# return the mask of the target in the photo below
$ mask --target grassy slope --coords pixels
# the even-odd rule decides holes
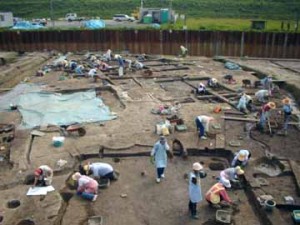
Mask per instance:
[[[234,0],[178,0],[173,0],[173,7],[178,13],[185,14],[190,18],[210,17],[211,18],[250,18],[281,19],[294,20],[297,12],[300,14],[300,0],[242,0],[238,1]],[[111,18],[114,13],[125,13],[130,14],[134,8],[138,7],[140,3],[140,0],[53,0],[54,16],[57,18],[62,17],[69,12],[76,12],[81,16],[91,17],[94,16],[99,16],[105,19]],[[50,17],[50,0],[0,0],[0,7],[1,11],[12,11],[15,16],[28,18],[37,17]],[[145,7],[163,7],[165,8],[169,6],[169,0],[145,0]]]

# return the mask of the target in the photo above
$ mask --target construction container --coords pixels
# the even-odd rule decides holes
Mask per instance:
[[[169,19],[169,10],[167,9],[161,9],[161,24],[168,23]]]
[[[144,16],[143,19],[143,23],[146,24],[151,24],[153,20],[153,18],[151,14],[148,14]]]

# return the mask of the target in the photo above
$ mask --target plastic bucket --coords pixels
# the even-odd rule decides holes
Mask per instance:
[[[63,145],[65,138],[63,137],[53,137],[52,139],[52,143],[54,147],[61,147]]]
[[[267,200],[265,203],[265,210],[268,211],[272,211],[275,206],[276,206],[276,202],[272,200]]]

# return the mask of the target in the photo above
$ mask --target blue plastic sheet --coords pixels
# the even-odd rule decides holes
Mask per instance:
[[[75,123],[85,123],[111,120],[116,118],[116,115],[112,115],[110,109],[103,103],[102,99],[98,98],[95,91],[91,90],[82,92],[78,92],[70,94],[64,94],[48,92],[42,92],[39,86],[37,85],[22,84],[17,86],[10,92],[3,96],[0,96],[0,110],[8,110],[10,107],[10,103],[15,104],[22,115],[22,123],[20,127],[22,129],[29,129],[37,126],[46,125],[67,125]]]
[[[241,69],[240,66],[234,63],[228,62],[225,63],[225,68],[232,70],[237,70]]]
[[[98,29],[105,28],[105,22],[102,20],[89,20],[84,22],[84,27],[88,29]]]
[[[16,23],[11,29],[23,30],[27,30],[38,29],[44,28],[44,26],[36,24],[34,24],[28,21],[20,21]]]

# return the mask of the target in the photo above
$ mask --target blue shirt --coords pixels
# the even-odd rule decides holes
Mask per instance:
[[[158,142],[156,142],[151,152],[151,156],[154,156],[155,162],[156,169],[157,168],[165,168],[167,165],[167,155],[166,151],[169,150],[169,146],[166,141],[165,144],[161,144],[159,140]]]
[[[202,201],[202,195],[200,181],[200,175],[197,175],[193,172],[192,171],[189,175],[189,197],[191,202],[193,203],[197,203],[201,201]],[[197,178],[197,182],[195,185],[192,181],[192,178],[196,178],[195,177]]]

